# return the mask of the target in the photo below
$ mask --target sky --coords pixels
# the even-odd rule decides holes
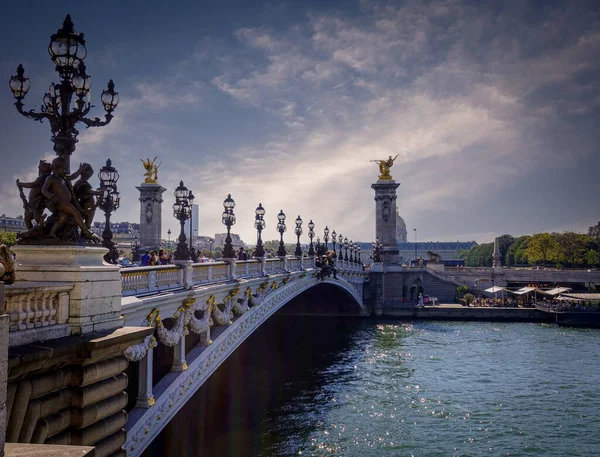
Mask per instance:
[[[299,214],[306,223],[312,218],[319,234],[325,225],[351,239],[368,242],[374,239],[375,194],[369,186],[378,179],[378,166],[368,161],[399,155],[390,172],[399,186],[397,204],[411,238],[416,227],[419,241],[492,241],[495,235],[571,230],[585,232],[600,219],[598,176],[600,161],[600,3],[596,1],[526,1],[413,0],[389,2],[367,1],[232,1],[94,1],[28,2],[26,11],[16,2],[4,5],[0,25],[10,43],[0,52],[0,73],[7,82],[21,62],[32,86],[24,102],[27,110],[38,106],[50,83],[59,80],[47,51],[49,39],[70,12],[77,31],[86,35],[88,73],[93,77],[91,117],[104,116],[99,95],[112,78],[121,100],[108,127],[87,129],[80,123],[79,143],[70,163],[89,162],[97,172],[109,157],[120,174],[121,206],[111,220],[139,222],[139,192],[134,188],[144,180],[141,159],[158,157],[160,185],[164,186],[163,233],[180,231],[172,212],[173,192],[181,179],[193,191],[200,208],[200,235],[226,231],[221,223],[222,203],[229,192],[235,200],[237,223],[232,229],[248,242],[255,242],[254,211],[259,202],[266,208],[264,239],[276,239],[277,212],[282,208],[288,218],[287,242],[293,242],[293,221]],[[16,110],[8,84],[0,92],[0,212],[12,216],[23,213],[14,179],[33,180],[40,158],[53,159],[49,125],[24,118]],[[95,221],[104,220],[98,210]]]

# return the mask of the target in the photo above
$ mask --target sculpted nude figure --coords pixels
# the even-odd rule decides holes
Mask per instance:
[[[43,225],[44,220],[45,200],[42,194],[42,187],[47,177],[50,176],[52,169],[51,164],[41,159],[38,166],[38,176],[33,182],[22,182],[17,179],[16,183],[19,189],[25,211],[24,220],[26,226],[28,230],[31,230],[33,226],[32,222],[35,221],[39,226]],[[26,198],[23,192],[24,188],[29,189],[29,199]]]
[[[52,204],[53,210],[57,215],[57,219],[53,225],[49,233],[50,237],[58,239],[57,232],[67,221],[69,216],[73,218],[81,230],[81,232],[84,237],[94,241],[99,242],[100,240],[96,235],[91,232],[85,224],[79,210],[71,203],[72,197],[72,193],[66,179],[65,164],[61,158],[55,158],[52,163],[52,174],[46,179],[42,188],[42,193]]]

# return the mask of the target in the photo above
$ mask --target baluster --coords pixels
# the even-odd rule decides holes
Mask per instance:
[[[45,327],[50,324],[49,317],[51,313],[52,305],[52,297],[56,294],[53,292],[46,292],[42,294],[40,302],[42,314],[41,317],[41,326]]]
[[[148,279],[148,288],[149,290],[153,290],[157,289],[157,279],[156,270],[153,270],[149,272]]]
[[[30,304],[32,315],[30,319],[31,325],[35,328],[41,327],[42,307],[43,294],[39,292],[34,292],[31,296]]]
[[[149,347],[146,354],[139,362],[138,371],[138,395],[136,400],[136,406],[142,408],[148,408],[154,405],[153,390],[152,392],[153,384],[153,348]]]
[[[34,300],[34,298],[32,294],[25,294],[25,327],[26,329],[30,329],[34,327],[33,321],[34,315],[34,309],[32,309],[32,300]]]
[[[20,313],[20,297],[13,296],[8,299],[6,303],[6,309],[10,316],[9,331],[19,331]]]
[[[57,323],[57,317],[58,311],[60,304],[60,293],[54,293],[50,294],[47,301],[48,315],[46,319],[47,325],[53,325]]]
[[[174,355],[173,363],[171,371],[183,371],[187,370],[187,365],[185,357],[185,335],[182,335],[178,343],[173,347]]]

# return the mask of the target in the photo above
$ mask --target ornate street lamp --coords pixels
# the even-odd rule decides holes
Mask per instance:
[[[333,251],[334,255],[333,257],[334,261],[337,257],[336,246],[336,239],[337,235],[334,229],[331,234],[332,238]]]
[[[222,222],[227,228],[227,233],[222,253],[222,257],[225,258],[231,259],[235,256],[230,233],[231,227],[236,224],[236,219],[233,210],[236,204],[229,193],[227,197],[223,202],[224,210],[222,214]]]
[[[343,247],[343,235],[341,234],[340,233],[338,239],[339,249],[339,253],[338,260],[341,261],[343,260],[343,255],[342,251]]]
[[[177,248],[174,255],[175,260],[189,260],[190,254],[186,241],[185,228],[185,222],[190,218],[191,212],[191,208],[189,202],[189,198],[191,193],[181,180],[179,185],[174,192],[175,198],[175,202],[173,206],[174,217],[180,221],[181,230],[179,235]]]
[[[328,247],[329,235],[329,230],[327,226],[326,226],[324,230],[324,238],[323,238],[325,245],[325,249],[327,252]]]
[[[357,244],[357,264],[361,265],[362,264],[361,255],[360,257],[361,249],[360,245]]]
[[[167,233],[168,235],[168,249],[171,249],[170,240],[171,233],[172,233],[170,229],[169,228]]]
[[[109,158],[104,166],[100,169],[98,176],[100,183],[100,190],[102,194],[100,202],[98,206],[105,214],[105,226],[102,237],[102,245],[110,251],[104,255],[104,260],[108,263],[117,264],[119,255],[114,242],[112,240],[113,236],[110,225],[110,217],[112,212],[119,208],[120,202],[119,192],[117,190],[117,182],[119,178],[118,172],[112,165]]]
[[[24,76],[24,69],[22,65],[18,66],[16,75],[10,78],[9,86],[16,100],[15,105],[18,111],[24,116],[42,122],[45,118],[49,121],[55,153],[64,160],[67,176],[70,172],[70,157],[74,150],[79,132],[75,127],[78,122],[82,122],[88,127],[98,127],[107,125],[113,117],[112,113],[119,102],[119,94],[114,91],[114,83],[110,79],[107,89],[102,92],[101,101],[106,112],[104,121],[97,118],[91,119],[86,117],[92,106],[90,98],[91,78],[86,72],[86,68],[83,62],[87,54],[85,42],[83,35],[76,32],[71,17],[67,15],[60,30],[51,36],[48,50],[62,82],[50,85],[50,90],[43,98],[43,103],[39,113],[32,110],[26,111],[22,102],[30,88],[30,79]],[[77,97],[73,106],[73,96]]]
[[[286,257],[286,252],[283,240],[283,234],[286,230],[285,220],[286,216],[281,209],[280,212],[277,216],[278,220],[277,229],[280,234],[280,240],[279,247],[277,252],[277,256],[282,257]]]
[[[355,250],[354,242],[351,240],[350,239],[349,245],[349,249],[350,253],[349,260],[350,263],[354,263],[354,248]]]
[[[297,237],[297,242],[295,251],[295,255],[298,257],[302,257],[302,252],[300,242],[300,236],[301,236],[303,232],[302,227],[301,227],[303,222],[300,216],[300,214],[295,221],[296,226],[294,231]]]
[[[345,252],[344,261],[348,262],[348,240],[346,236],[344,239],[344,246]]]
[[[381,251],[382,246],[380,241],[378,237],[376,237],[376,241],[373,243],[372,248],[373,251],[372,258],[374,262],[382,262]]]
[[[257,230],[257,244],[255,252],[255,257],[264,257],[265,255],[264,248],[262,242],[261,234],[262,230],[264,230],[266,226],[266,222],[264,220],[265,209],[263,208],[261,202],[255,211],[255,227]]]
[[[314,256],[316,254],[315,253],[313,245],[313,239],[315,235],[314,230],[315,225],[311,219],[308,225],[309,230],[308,235],[310,239],[310,242],[308,255],[310,256]]]
[[[140,260],[140,249],[141,245],[138,232],[136,230],[133,241],[131,242],[132,252],[132,261],[135,262]]]

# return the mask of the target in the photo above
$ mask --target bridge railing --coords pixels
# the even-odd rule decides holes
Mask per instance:
[[[314,267],[314,260],[310,257],[299,257],[289,256],[261,259],[254,259],[243,261],[235,261],[235,265],[224,261],[174,265],[167,265],[127,268],[121,269],[122,285],[122,296],[137,296],[207,284],[230,281],[236,278],[243,279],[303,270]],[[335,266],[341,271],[362,271],[362,266],[350,262],[340,261]]]
[[[59,338],[70,334],[70,328],[67,323],[69,315],[70,292],[75,285],[67,283],[56,283],[46,282],[44,283],[20,283],[4,287],[4,302],[6,313],[10,315],[9,328],[9,346],[16,346],[44,340]]]
[[[139,267],[128,268],[121,270],[122,286],[122,296],[137,295],[156,292],[177,288],[183,286],[183,271],[176,265],[163,265],[159,266]]]

